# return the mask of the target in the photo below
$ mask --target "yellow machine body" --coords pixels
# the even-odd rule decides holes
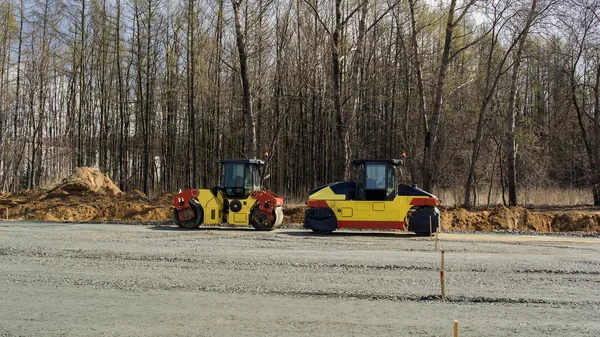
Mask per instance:
[[[200,189],[198,194],[194,199],[198,204],[202,206],[203,211],[203,223],[208,224],[221,224],[225,222],[224,217],[225,213],[224,209],[224,205],[229,204],[235,200],[239,200],[242,206],[240,210],[236,212],[230,212],[226,220],[227,223],[238,226],[248,226],[252,207],[256,204],[257,200],[249,196],[245,199],[227,199],[222,191],[217,191],[216,196],[215,197],[209,189]]]

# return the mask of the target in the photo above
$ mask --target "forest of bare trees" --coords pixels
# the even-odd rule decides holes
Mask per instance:
[[[149,195],[191,187],[210,187],[218,183],[216,159],[253,157],[270,152],[268,187],[283,195],[305,195],[308,188],[349,177],[348,163],[353,158],[396,158],[406,152],[403,182],[421,184],[426,190],[459,189],[465,206],[477,206],[477,196],[493,189],[502,190],[506,204],[519,204],[517,190],[536,187],[583,188],[593,195],[593,203],[600,206],[600,3],[596,0],[0,0],[0,191],[15,191],[46,186],[80,166],[94,166],[108,174],[123,191],[138,189]]]

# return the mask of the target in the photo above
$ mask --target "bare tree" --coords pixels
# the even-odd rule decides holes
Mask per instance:
[[[15,38],[18,30],[16,19],[13,13],[14,9],[10,2],[4,1],[0,3],[0,20],[6,23],[0,33],[0,130],[6,130],[6,132],[0,132],[0,153],[8,153],[7,149],[11,146],[15,146],[13,137],[13,142],[9,143],[10,135],[10,122],[9,118],[11,107],[13,100],[10,94],[10,75],[11,69],[10,65],[11,55],[11,45]],[[10,182],[8,180],[11,170],[12,161],[16,160],[14,152],[11,156],[5,155],[0,157],[0,189],[7,189]]]
[[[373,24],[367,27],[366,22],[370,1],[363,0],[356,6],[351,7],[348,14],[344,15],[343,11],[342,0],[335,0],[335,19],[332,29],[323,21],[315,4],[310,1],[304,0],[311,9],[315,17],[329,36],[331,43],[331,54],[333,102],[335,114],[335,127],[338,141],[336,150],[338,154],[337,161],[340,166],[337,170],[343,179],[349,179],[350,157],[350,130],[357,114],[360,103],[359,89],[362,58],[364,46],[365,34],[380,21],[382,17],[396,7],[399,1],[393,3],[379,16],[373,19]],[[343,38],[349,22],[356,13],[359,13],[356,43],[354,44],[350,74],[350,88],[348,97],[343,97],[343,91],[344,79],[342,65],[342,57],[346,57]],[[346,107],[346,102],[350,102],[350,108]]]
[[[517,112],[515,106],[518,74],[520,67],[522,54],[529,31],[535,19],[538,15],[537,0],[532,0],[531,5],[525,20],[525,25],[516,50],[515,51],[514,61],[512,70],[508,108],[509,121],[508,124],[509,128],[508,137],[508,179],[509,205],[513,206],[517,206],[517,181],[516,177],[517,145],[515,140],[516,128],[516,116]]]
[[[252,101],[252,91],[249,77],[247,48],[246,45],[246,40],[247,34],[243,31],[240,12],[241,0],[231,0],[234,13],[234,18],[236,41],[238,51],[239,63],[239,73],[241,80],[243,95],[243,113],[245,117],[246,124],[245,128],[246,132],[246,154],[247,158],[256,158],[256,122],[253,114]]]
[[[512,23],[517,28],[512,39],[509,44],[505,49],[497,66],[493,67],[492,62],[493,56],[504,28],[515,17],[514,12],[507,11],[511,5],[507,3],[503,6],[499,1],[498,6],[493,6],[492,39],[488,56],[484,94],[484,97],[480,107],[476,132],[475,139],[472,146],[468,175],[465,187],[465,195],[464,204],[466,208],[471,207],[471,193],[474,188],[475,172],[479,154],[483,133],[485,119],[491,102],[496,92],[497,87],[500,80],[505,73],[510,70],[514,63],[506,64],[512,52],[519,42],[527,33],[533,21],[537,14],[535,2],[533,3],[522,26],[518,23]],[[528,20],[532,21],[527,25]]]
[[[15,104],[13,120],[13,139],[16,143],[19,138],[20,127],[21,101],[21,65],[23,41],[23,26],[25,21],[24,12],[24,1],[21,0],[19,8],[19,22],[18,43],[17,60],[15,98]],[[23,144],[16,153],[13,162],[13,176],[11,180],[10,189],[13,190],[20,188],[17,181],[22,158],[25,146],[24,141]]]
[[[571,17],[569,10],[562,21],[567,30],[572,47],[567,69],[570,80],[571,101],[575,110],[590,168],[590,180],[595,207],[600,205],[600,48],[593,41],[592,36],[599,33],[597,28],[600,23],[600,17],[598,13],[600,6],[597,2],[584,0],[580,1],[574,1],[568,4],[581,11]],[[580,73],[581,65],[586,73]]]
[[[431,114],[431,118],[423,117],[425,133],[425,142],[423,168],[423,185],[426,190],[432,190],[434,185],[432,180],[434,159],[435,155],[435,146],[440,120],[442,110],[441,108],[443,95],[443,91],[446,79],[448,65],[453,57],[471,45],[460,48],[451,55],[451,51],[454,31],[455,27],[461,22],[471,7],[477,0],[468,0],[463,6],[461,11],[457,15],[456,10],[457,0],[451,0],[448,10],[444,41],[435,88],[435,95]]]

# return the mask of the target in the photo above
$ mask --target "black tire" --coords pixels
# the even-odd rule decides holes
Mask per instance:
[[[195,202],[190,200],[189,205],[190,205],[190,209],[194,212],[194,216],[188,220],[184,221],[180,221],[178,214],[178,210],[174,209],[174,220],[177,225],[182,228],[189,229],[193,229],[197,228],[202,224],[203,220],[203,210],[201,206]]]
[[[259,211],[258,207],[254,207],[256,208],[253,208],[250,214],[250,224],[256,229],[260,231],[271,231],[274,227],[275,221],[269,221],[266,215]]]
[[[241,210],[242,206],[241,202],[237,199],[235,199],[229,203],[229,210],[233,212],[238,212]]]
[[[414,232],[418,236],[424,237],[433,235],[437,230],[439,226],[439,210],[434,207],[418,207],[413,211],[407,214],[408,220],[408,231]]]
[[[314,234],[327,235],[332,233],[332,231],[324,230],[316,230],[314,229],[312,230]]]

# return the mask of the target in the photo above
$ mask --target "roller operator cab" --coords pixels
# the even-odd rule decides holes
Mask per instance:
[[[307,203],[309,207],[305,212],[304,227],[316,233],[329,233],[339,228],[372,229],[406,229],[420,235],[431,235],[431,231],[435,232],[439,226],[440,213],[437,207],[439,198],[413,185],[400,184],[396,186],[397,167],[403,164],[402,159],[391,159],[387,160],[355,160],[351,163],[356,167],[357,181],[342,181],[329,184],[310,190]]]
[[[256,159],[248,160],[219,160],[220,166],[220,185],[209,189],[188,189],[175,195],[173,200],[174,220],[179,227],[191,229],[196,228],[203,224],[216,224],[227,223],[239,226],[251,225],[258,230],[272,230],[282,223],[283,215],[282,210],[283,198],[272,192],[264,189],[262,185],[263,173],[266,162]]]

